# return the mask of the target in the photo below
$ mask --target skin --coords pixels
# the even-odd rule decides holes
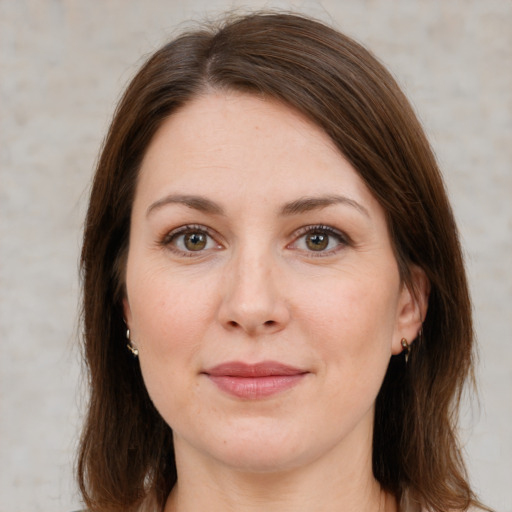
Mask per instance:
[[[384,494],[372,475],[371,460],[374,404],[391,355],[401,352],[400,339],[414,340],[425,316],[427,287],[422,271],[412,269],[418,294],[413,295],[400,281],[383,210],[356,172],[321,129],[290,108],[272,100],[233,92],[210,92],[194,100],[166,120],[153,139],[143,160],[133,206],[126,276],[125,316],[136,346],[145,383],[155,405],[174,433],[178,481],[167,502],[166,511],[332,510],[357,511],[395,510],[395,500]],[[203,372],[207,368],[231,360],[249,363],[272,360],[299,368],[306,373],[294,387],[262,399],[242,399],[223,392]],[[331,231],[310,226],[328,226]]]

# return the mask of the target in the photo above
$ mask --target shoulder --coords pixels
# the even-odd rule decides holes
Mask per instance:
[[[403,495],[399,506],[399,512],[430,512],[417,500],[412,497],[411,493],[406,491]],[[459,512],[485,512],[485,510],[475,506],[470,506],[469,508],[463,511],[456,511]]]

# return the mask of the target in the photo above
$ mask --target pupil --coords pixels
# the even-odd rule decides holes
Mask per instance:
[[[319,251],[325,249],[328,244],[328,235],[316,233],[308,236],[306,240],[306,243],[309,248],[315,251]]]
[[[200,233],[190,233],[185,236],[185,245],[187,249],[193,251],[197,251],[203,249],[206,245],[206,238],[204,234]]]

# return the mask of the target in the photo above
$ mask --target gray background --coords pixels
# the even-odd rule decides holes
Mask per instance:
[[[94,163],[115,104],[122,89],[146,56],[190,19],[202,19],[230,7],[270,7],[292,8],[329,21],[369,46],[391,68],[413,102],[433,144],[445,176],[461,230],[472,288],[480,348],[479,368],[480,402],[464,408],[461,435],[466,447],[472,481],[484,500],[499,511],[512,511],[512,269],[512,0],[334,0],[291,2],[172,1],[98,0],[0,0],[0,141],[0,512],[73,510],[79,503],[73,480],[73,459],[83,401],[79,376],[80,360],[77,346],[79,290],[78,261],[82,223]]]

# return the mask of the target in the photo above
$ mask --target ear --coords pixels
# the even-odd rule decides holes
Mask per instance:
[[[129,329],[132,322],[132,315],[130,306],[127,298],[125,294],[122,301],[123,307],[123,317],[126,324]]]
[[[411,266],[411,280],[410,285],[402,284],[402,289],[400,295],[397,312],[397,320],[395,332],[392,343],[392,353],[395,355],[400,353],[404,349],[401,345],[401,341],[404,337],[410,345],[419,333],[427,313],[430,288],[430,283],[423,269],[415,265]]]

